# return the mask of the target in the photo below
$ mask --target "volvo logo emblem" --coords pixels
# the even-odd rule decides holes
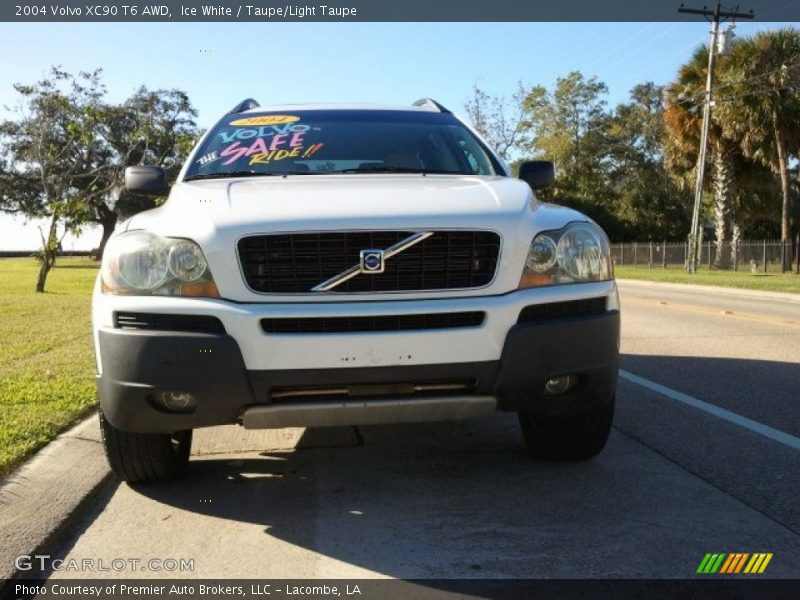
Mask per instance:
[[[384,271],[384,251],[379,249],[369,249],[360,251],[360,272],[370,274],[383,273]]]
[[[434,235],[432,231],[416,232],[385,249],[361,249],[359,263],[311,288],[311,292],[326,292],[331,291],[339,285],[361,274],[379,274],[384,272],[385,266],[385,261],[389,259]]]

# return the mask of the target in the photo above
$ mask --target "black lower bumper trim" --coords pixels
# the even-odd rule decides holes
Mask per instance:
[[[616,384],[620,325],[618,312],[612,311],[596,316],[541,322],[518,323],[508,333],[500,361],[338,369],[303,369],[272,371],[246,371],[237,342],[227,335],[127,330],[99,331],[99,344],[103,368],[98,384],[102,409],[111,424],[123,430],[145,432],[166,432],[237,422],[247,406],[270,403],[272,390],[304,386],[359,385],[413,382],[449,379],[475,379],[476,384],[470,393],[496,396],[500,410],[553,414],[575,413],[612,398]],[[189,392],[197,398],[197,409],[189,414],[168,413],[153,406],[152,395],[160,391]],[[568,374],[577,376],[578,385],[563,395],[551,396],[544,393],[545,383],[551,378]]]
[[[130,330],[99,331],[99,346],[103,373],[98,378],[98,389],[102,410],[110,423],[119,429],[141,432],[170,432],[186,429],[236,422],[243,406],[254,402],[254,397],[238,344],[229,335],[218,335]],[[188,392],[197,398],[195,411],[187,414],[167,413],[153,406],[152,396],[161,391]]]

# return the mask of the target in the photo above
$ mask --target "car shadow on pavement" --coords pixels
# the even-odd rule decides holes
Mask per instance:
[[[499,415],[493,418],[464,422],[362,428],[363,447],[309,449],[238,457],[205,457],[191,462],[187,476],[179,483],[136,486],[136,492],[161,503],[220,519],[259,524],[267,535],[373,572],[399,577],[477,577],[524,576],[538,553],[555,550],[542,542],[564,530],[559,523],[581,518],[595,531],[607,520],[590,505],[598,489],[614,488],[625,475],[614,470],[611,456],[577,464],[534,462],[524,451],[515,415]],[[543,515],[536,504],[546,504],[551,514]]]

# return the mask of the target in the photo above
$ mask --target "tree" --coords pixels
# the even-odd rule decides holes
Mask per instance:
[[[558,78],[552,92],[539,85],[531,89],[524,101],[525,118],[520,127],[526,138],[521,145],[536,156],[554,161],[559,175],[554,192],[556,196],[576,196],[600,204],[607,203],[608,193],[604,162],[606,142],[604,132],[607,86],[594,77],[587,79],[578,71],[573,71],[566,76]]]
[[[44,292],[47,276],[54,264],[59,243],[65,232],[77,228],[90,218],[85,201],[104,192],[105,155],[98,133],[102,128],[102,98],[105,91],[100,81],[100,71],[79,73],[76,77],[54,66],[47,77],[31,85],[15,84],[14,88],[22,97],[16,112],[18,120],[7,120],[0,124],[0,145],[5,158],[0,179],[0,205],[4,211],[21,213],[30,218],[48,218],[49,224],[46,233],[42,233],[41,265],[36,285],[36,292]]]
[[[145,87],[141,87],[120,105],[107,107],[104,114],[106,141],[109,151],[109,168],[106,172],[108,193],[101,196],[94,196],[92,204],[93,220],[102,226],[102,234],[97,253],[101,257],[107,242],[114,230],[119,219],[156,206],[160,199],[127,193],[123,186],[124,171],[127,166],[142,164],[161,166],[167,171],[168,181],[174,180],[200,132],[194,120],[197,114],[186,93],[177,89],[165,90],[149,90]]]
[[[509,101],[504,97],[498,96],[491,96],[474,84],[473,89],[473,95],[465,104],[465,109],[468,117],[476,131],[490,144],[500,157],[507,161],[511,160],[512,156],[518,149],[522,130],[521,126],[525,116],[524,101],[529,93],[520,81],[518,88]]]
[[[780,213],[781,199],[780,181],[767,166],[750,160],[739,151],[734,157],[734,167],[737,183],[736,194],[731,217],[732,226],[731,259],[736,261],[737,245],[742,237],[759,239],[774,238],[780,233],[780,222],[774,217]]]
[[[630,101],[617,106],[612,117],[607,122],[608,131],[613,154],[617,161],[630,165],[635,164],[651,167],[661,164],[663,157],[663,141],[665,133],[664,118],[664,87],[656,85],[652,82],[647,82],[634,86],[630,92]]]
[[[663,164],[664,115],[663,88],[648,82],[634,86],[630,93],[630,101],[619,105],[606,121],[607,150],[609,162],[609,176],[615,197],[615,213],[628,224],[626,238],[644,239],[656,241],[678,239],[684,235],[689,223],[689,196],[686,190],[681,190],[668,175]]]
[[[730,57],[730,66],[720,77],[719,112],[724,130],[730,136],[738,139],[745,155],[767,166],[780,177],[782,199],[781,220],[781,239],[786,242],[791,238],[790,225],[791,186],[789,171],[790,151],[800,146],[800,129],[797,125],[800,119],[800,31],[792,27],[777,30],[760,32],[733,45]]]

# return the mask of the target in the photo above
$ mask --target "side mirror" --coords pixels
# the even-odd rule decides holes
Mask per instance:
[[[162,195],[167,191],[166,176],[166,172],[162,167],[154,166],[131,166],[126,168],[125,173],[125,187],[126,191],[133,193],[149,195]]]
[[[519,178],[527,183],[535,190],[549,187],[553,185],[555,181],[555,173],[554,164],[550,161],[531,160],[533,161],[523,161],[519,166]]]

